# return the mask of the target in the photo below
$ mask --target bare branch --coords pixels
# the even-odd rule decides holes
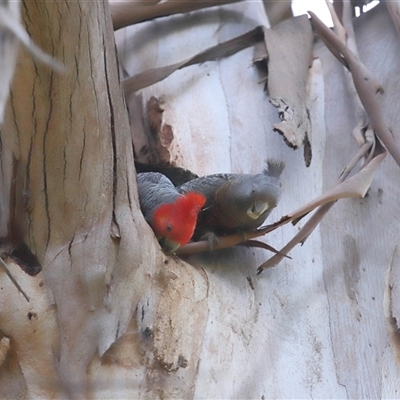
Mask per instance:
[[[156,83],[166,78],[174,72],[178,70],[191,65],[203,63],[207,61],[214,61],[234,54],[262,40],[263,40],[264,35],[262,27],[258,27],[253,30],[232,39],[209,48],[188,59],[182,61],[165,67],[150,69],[128,78],[123,81],[123,87],[126,95]]]
[[[186,13],[197,10],[213,7],[222,6],[220,5],[235,3],[242,0],[231,0],[197,1],[193,0],[177,1],[169,0],[171,1],[159,2],[155,4],[146,4],[134,2],[112,1],[110,3],[110,7],[114,29],[116,30],[127,26],[165,16],[182,13]]]
[[[339,37],[323,24],[321,20],[313,13],[309,11],[313,23],[322,40],[331,49],[333,53],[340,61],[345,60],[352,75],[355,87],[362,103],[368,115],[372,125],[377,135],[382,141],[398,165],[400,166],[400,145],[396,136],[384,121],[381,109],[376,97],[377,92],[383,93],[383,89],[373,74],[358,58]]]

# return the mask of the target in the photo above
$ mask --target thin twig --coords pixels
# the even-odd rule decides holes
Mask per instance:
[[[27,301],[28,302],[30,301],[29,297],[27,295],[19,284],[8,269],[7,265],[6,264],[2,258],[0,256],[0,265],[5,272],[6,274],[18,290],[25,298]]]

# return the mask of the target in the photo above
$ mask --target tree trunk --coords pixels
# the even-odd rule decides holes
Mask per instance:
[[[397,185],[392,185],[399,170],[392,159],[387,157],[365,198],[338,202],[302,247],[295,248],[281,264],[257,277],[254,270],[270,255],[264,252],[228,251],[220,255],[191,259],[192,264],[205,269],[209,281],[208,304],[210,310],[203,343],[195,394],[196,398],[391,398],[399,396],[396,300],[397,239],[399,232],[396,208]],[[253,50],[249,48],[228,58],[179,70],[165,80],[128,97],[132,122],[136,101],[141,102],[151,121],[151,98],[159,99],[163,111],[161,128],[170,126],[174,139],[169,146],[170,160],[201,175],[218,172],[259,172],[267,156],[282,159],[287,163],[282,178],[284,196],[269,221],[275,221],[333,186],[342,170],[359,148],[351,134],[356,124],[356,116],[346,84],[343,67],[319,41],[313,50],[316,59],[310,72],[308,95],[303,94],[300,107],[307,106],[311,121],[308,134],[312,149],[312,160],[309,168],[305,167],[301,149],[295,152],[285,146],[281,138],[271,127],[280,121],[276,111],[268,102],[271,97],[264,93],[256,68],[252,66]],[[176,63],[223,41],[267,23],[261,4],[240,3],[222,7],[213,15],[209,10],[136,25],[117,32],[117,43],[123,67],[130,75],[152,68]],[[355,21],[356,37],[362,59],[384,86],[385,94],[379,97],[386,123],[398,134],[397,124],[399,83],[398,36],[383,4]],[[267,236],[266,241],[279,250],[305,224],[302,220],[295,228],[287,226]],[[268,82],[296,92],[297,88],[285,82],[284,67],[274,75],[270,65]],[[281,30],[291,32],[295,46],[301,46],[301,33],[292,29],[299,24],[293,20]],[[301,71],[307,61],[289,53],[284,61]],[[246,275],[251,277],[255,287],[254,292],[246,282]],[[139,136],[137,123],[131,122],[135,138]]]
[[[2,200],[1,231],[4,238],[4,257],[23,241],[40,262],[43,271],[34,277],[28,277],[16,266],[11,270],[24,287],[31,300],[28,304],[9,283],[8,278],[2,275],[3,294],[1,308],[1,332],[11,340],[9,361],[3,365],[5,381],[20,371],[19,379],[25,381],[26,395],[34,397],[59,397],[64,390],[70,394],[87,390],[86,379],[89,364],[97,354],[102,355],[126,329],[145,288],[143,282],[145,269],[151,270],[160,256],[154,252],[154,240],[138,209],[131,142],[128,131],[128,121],[117,72],[113,37],[107,2],[77,2],[37,3],[27,2],[25,12],[28,32],[39,45],[65,64],[65,73],[59,74],[31,61],[25,53],[21,55],[2,132]],[[6,385],[1,385],[4,395],[14,395]],[[137,246],[143,237],[148,237],[147,246]]]
[[[29,33],[37,44],[65,65],[65,73],[57,73],[21,52],[1,133],[0,224],[2,258],[31,301],[27,302],[5,273],[0,272],[0,398],[60,398],[64,397],[125,398],[289,398],[301,397],[373,398],[398,396],[396,285],[398,221],[396,206],[398,187],[391,183],[399,171],[392,160],[385,162],[365,199],[340,201],[302,247],[295,248],[281,264],[256,277],[256,267],[270,255],[263,250],[235,249],[184,258],[164,255],[138,207],[133,156],[132,139],[118,74],[108,3],[81,2],[25,2],[24,19]],[[170,138],[163,154],[170,161],[201,174],[220,172],[260,172],[267,156],[285,160],[282,200],[270,219],[275,221],[330,187],[358,148],[350,135],[355,120],[344,82],[342,66],[319,44],[314,51],[320,61],[314,64],[307,101],[311,123],[309,137],[313,152],[311,167],[305,168],[302,152],[293,152],[271,128],[280,118],[261,87],[259,71],[251,65],[254,51],[250,48],[222,60],[184,68],[157,84],[127,98],[135,144],[156,115],[156,129]],[[116,33],[122,68],[130,74],[185,59],[212,45],[268,23],[261,4],[250,2],[161,19]],[[364,17],[356,27],[362,59],[381,81],[386,91],[382,103],[387,124],[394,126],[398,115],[398,39],[385,10],[381,7]],[[267,236],[266,241],[280,249],[299,229],[287,226]]]

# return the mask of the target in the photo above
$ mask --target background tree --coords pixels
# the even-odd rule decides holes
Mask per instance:
[[[5,398],[28,397],[167,398],[396,397],[399,389],[397,322],[398,219],[396,211],[397,186],[393,184],[398,168],[390,156],[383,161],[365,198],[339,201],[302,246],[295,248],[279,265],[256,276],[257,269],[269,256],[261,249],[228,249],[214,254],[185,256],[186,261],[163,254],[138,208],[133,158],[155,160],[188,168],[200,175],[217,172],[260,172],[265,159],[272,156],[285,161],[282,200],[270,219],[277,220],[333,187],[339,175],[360,147],[350,134],[359,121],[342,66],[319,41],[312,49],[312,32],[305,17],[287,21],[272,31],[256,30],[239,53],[219,45],[212,60],[198,65],[195,56],[203,51],[269,23],[261,3],[239,3],[151,21],[116,32],[122,79],[147,70],[136,80],[142,83],[169,77],[137,93],[131,81],[125,81],[131,126],[130,130],[118,74],[111,21],[107,3],[77,2],[37,3],[28,1],[24,6],[24,22],[35,43],[65,65],[65,73],[56,72],[21,51],[1,133],[1,213],[2,259],[29,298],[29,303],[2,271],[0,277],[0,395]],[[382,5],[356,21],[355,29],[360,58],[380,81],[386,92],[377,97],[385,120],[396,138],[399,40],[386,8]],[[305,223],[302,219],[295,227],[288,225],[267,235],[266,241],[280,250]],[[268,93],[263,92],[264,66],[254,67],[252,61],[264,62],[268,52]],[[273,130],[274,124],[292,145],[306,150],[293,152]],[[269,100],[279,108],[283,122]],[[288,98],[296,102],[284,106]]]

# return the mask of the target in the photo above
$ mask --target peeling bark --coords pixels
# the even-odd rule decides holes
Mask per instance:
[[[269,30],[265,30],[265,41],[268,53],[268,90],[271,102],[277,109],[282,122],[274,125],[274,129],[281,134],[288,145],[296,149],[304,144],[309,144],[307,136],[311,130],[309,117],[305,102],[309,71],[312,61],[312,53],[313,37],[310,24],[306,16],[302,16],[281,23]],[[307,159],[308,166],[311,160]]]

